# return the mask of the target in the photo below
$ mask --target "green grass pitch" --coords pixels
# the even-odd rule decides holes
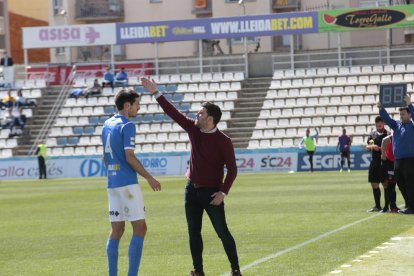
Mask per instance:
[[[240,174],[225,201],[228,224],[237,244],[241,267],[289,248],[289,252],[268,260],[243,271],[243,275],[321,275],[379,245],[392,237],[412,228],[412,217],[395,214],[374,215],[364,211],[373,205],[372,192],[367,180],[367,171],[354,171],[350,173],[324,172],[286,174],[282,173],[250,174]],[[105,178],[74,179],[15,181],[0,181],[0,275],[105,275],[107,270],[105,246],[109,228]],[[148,228],[139,275],[187,275],[192,268],[188,244],[187,231],[183,205],[184,177],[158,177],[162,185],[162,192],[152,192],[145,181],[141,181],[144,194]],[[205,273],[209,275],[221,275],[229,270],[229,265],[222,246],[205,215],[203,225]],[[132,228],[128,225],[120,246],[119,275],[127,275],[127,252]],[[372,216],[374,217],[295,249],[292,247],[354,222]],[[398,204],[402,204],[402,198],[398,191]]]

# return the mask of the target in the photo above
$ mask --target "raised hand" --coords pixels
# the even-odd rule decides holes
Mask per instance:
[[[404,100],[407,106],[411,104],[411,97],[408,95],[407,94],[404,98]]]
[[[158,88],[157,85],[154,80],[150,80],[149,78],[142,77],[141,80],[141,82],[144,88],[152,94],[154,94],[158,92]]]

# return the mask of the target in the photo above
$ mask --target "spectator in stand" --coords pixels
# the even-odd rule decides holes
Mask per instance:
[[[122,67],[120,71],[120,72],[117,73],[115,77],[115,85],[124,87],[128,85],[128,74],[126,72],[124,67]]]
[[[97,95],[101,94],[102,89],[98,81],[98,79],[94,79],[94,82],[92,86],[85,89],[84,88],[83,94],[86,98],[90,95]]]
[[[17,93],[18,96],[14,104],[14,107],[18,108],[20,113],[23,107],[36,107],[36,101],[34,100],[28,100],[23,96],[22,91],[20,88]]]
[[[0,61],[0,66],[8,67],[9,66],[13,66],[13,61],[12,57],[9,57],[7,52],[5,52],[4,51],[3,56]]]
[[[114,89],[114,76],[110,69],[110,67],[108,66],[105,73],[103,77],[102,88],[109,86],[113,89]]]
[[[2,100],[3,107],[5,107],[9,112],[10,117],[12,116],[12,112],[14,104],[14,103],[16,100],[11,94],[11,90],[9,90],[7,96],[4,96]]]
[[[88,98],[90,94],[91,95],[97,95],[101,94],[102,89],[98,81],[98,79],[95,79],[93,85],[93,86],[82,89],[83,88],[76,88],[71,91],[70,97],[74,98],[83,97]]]

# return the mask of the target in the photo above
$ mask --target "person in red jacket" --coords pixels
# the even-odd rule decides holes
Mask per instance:
[[[383,183],[386,202],[382,212],[398,213],[399,209],[396,205],[396,190],[395,192],[396,181],[394,167],[394,163],[395,159],[392,146],[392,134],[382,139],[381,150],[381,154],[383,173],[384,178]]]
[[[159,91],[155,82],[146,78],[141,78],[142,84],[146,90],[156,97],[157,101],[165,112],[188,133],[191,145],[189,168],[186,174],[187,180],[185,191],[185,209],[188,228],[190,248],[194,270],[189,273],[194,276],[204,276],[202,253],[203,245],[201,233],[203,212],[206,211],[218,236],[221,240],[226,253],[231,265],[231,276],[241,276],[235,241],[228,228],[225,217],[224,201],[237,175],[237,170],[234,149],[231,139],[218,129],[217,125],[221,118],[222,113],[219,107],[209,102],[203,104],[197,114],[196,120],[187,117],[177,110]],[[224,166],[228,171],[224,178]]]

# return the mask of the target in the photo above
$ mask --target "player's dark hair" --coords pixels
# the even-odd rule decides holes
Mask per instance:
[[[404,110],[408,113],[410,114],[410,111],[408,107],[402,107],[398,109],[400,110],[398,111],[403,111]]]
[[[383,119],[379,116],[378,115],[375,119],[375,123],[382,122],[383,122]]]
[[[213,117],[213,121],[214,125],[217,125],[219,122],[221,118],[222,114],[220,107],[210,102],[204,102],[201,106],[206,109],[208,116],[209,116]]]
[[[128,102],[132,105],[135,101],[136,98],[139,98],[139,95],[134,90],[130,89],[122,89],[116,94],[115,99],[115,104],[117,108],[118,111],[123,110],[124,106],[124,104]]]

